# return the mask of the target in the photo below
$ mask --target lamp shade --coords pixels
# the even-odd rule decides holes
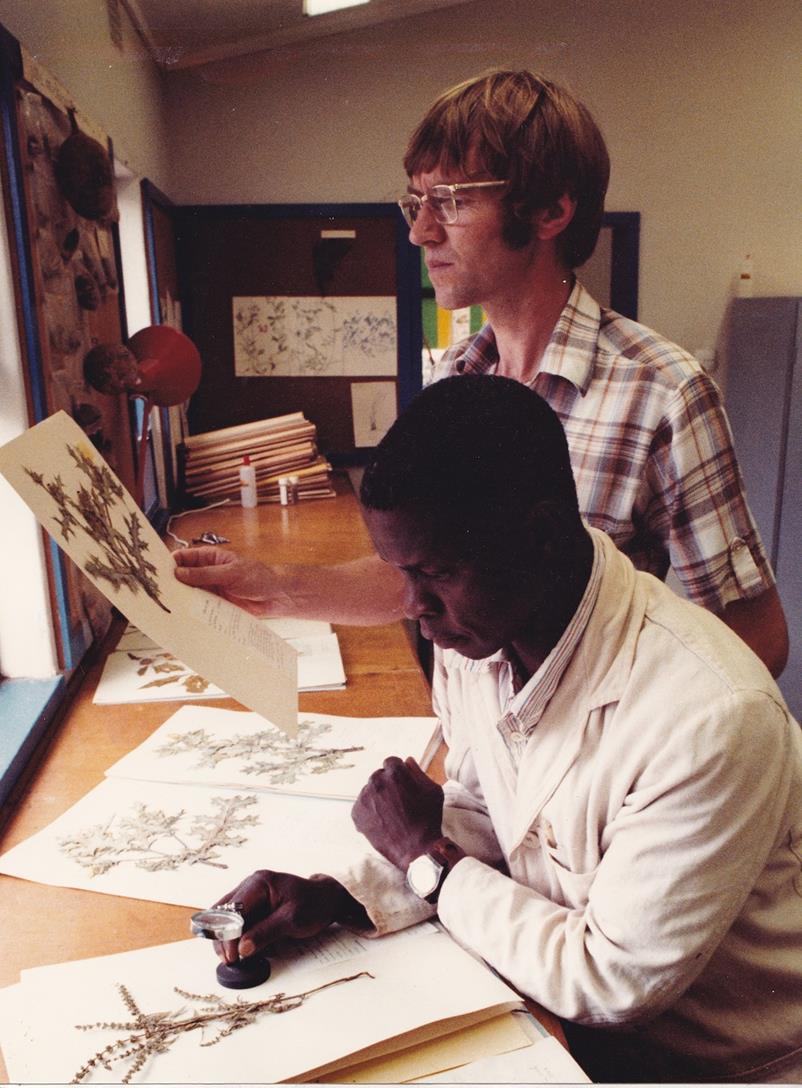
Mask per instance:
[[[153,325],[140,330],[128,342],[128,347],[137,360],[139,381],[136,392],[146,396],[157,406],[166,407],[183,403],[197,389],[201,375],[201,358],[196,346],[186,335],[167,325]]]

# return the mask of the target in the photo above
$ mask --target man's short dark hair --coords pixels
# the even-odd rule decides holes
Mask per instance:
[[[433,103],[410,137],[403,165],[409,177],[438,169],[447,173],[505,180],[509,183],[501,199],[504,209],[503,236],[510,248],[519,248],[530,242],[534,212],[553,206],[566,192],[577,202],[574,217],[556,241],[560,255],[567,268],[577,268],[590,257],[598,239],[609,176],[609,158],[603,137],[589,110],[564,87],[528,70],[495,69],[448,89]]]
[[[400,415],[373,452],[363,475],[360,497],[365,508],[379,511],[402,510],[425,514],[486,542],[542,503],[550,503],[579,528],[581,522],[566,438],[558,416],[538,394],[519,382],[496,376],[466,375],[444,379],[423,390]]]

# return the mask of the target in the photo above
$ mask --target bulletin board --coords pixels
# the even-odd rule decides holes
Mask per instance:
[[[408,231],[395,204],[349,205],[185,206],[175,210],[176,243],[185,332],[195,341],[203,359],[203,379],[189,406],[189,431],[195,434],[300,410],[317,427],[319,450],[336,463],[358,463],[420,386],[420,321],[419,251],[408,242]]]
[[[3,125],[2,166],[20,332],[20,348],[24,357],[31,424],[62,409],[72,416],[130,489],[134,483],[134,443],[128,399],[124,394],[101,394],[84,379],[84,358],[97,345],[119,345],[125,335],[112,159],[108,136],[76,108],[69,94],[37,60],[3,29],[0,33]],[[73,668],[93,639],[103,635],[111,619],[111,609],[106,599],[54,545],[48,547],[51,598],[60,621],[56,629],[62,668]],[[80,149],[77,165],[73,151]]]

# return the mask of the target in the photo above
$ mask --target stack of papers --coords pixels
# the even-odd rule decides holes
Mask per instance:
[[[298,499],[333,497],[335,493],[330,482],[330,464],[318,455],[316,426],[305,419],[303,412],[297,412],[187,437],[184,443],[186,450],[185,478],[187,491],[192,495],[210,500],[238,496],[240,488],[239,469],[246,454],[255,470],[259,501],[279,501],[279,477],[288,473],[298,477],[296,493]]]
[[[435,718],[356,719],[312,714],[301,716],[294,739],[254,713],[185,705],[138,747],[106,771],[109,777],[44,829],[0,855],[0,872],[38,882],[193,907],[204,907],[216,901],[233,880],[262,867],[305,875],[342,869],[370,847],[351,821],[351,805],[369,775],[388,755],[413,756],[425,766],[437,742],[437,723]]]
[[[189,941],[24,971],[18,984],[0,992],[0,1040],[11,1082],[67,1083],[83,1070],[83,1083],[118,1083],[135,1067],[130,1082],[185,1083],[256,1082],[327,1079],[344,1067],[398,1054],[404,1080],[423,1077],[468,1059],[529,1046],[530,1038],[510,1012],[520,1007],[520,999],[503,981],[436,927],[428,924],[371,942],[335,930],[292,957],[273,959],[271,977],[259,987],[235,993],[216,983],[214,953],[205,941]],[[287,1011],[256,1010],[227,1035],[220,1034],[231,1021],[231,1006],[260,1004],[280,993],[290,998]],[[447,1036],[476,1024],[491,1025],[481,1035],[481,1046],[450,1047]],[[184,1031],[180,1026],[199,1013],[208,1013],[204,1026]],[[129,1035],[129,1044],[106,1051],[107,1068],[92,1057]]]

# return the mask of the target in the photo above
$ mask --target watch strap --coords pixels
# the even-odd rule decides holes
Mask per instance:
[[[433,905],[437,903],[443,885],[452,868],[465,856],[464,851],[448,837],[442,837],[430,845],[426,853],[441,869],[436,887],[433,892],[425,897],[425,901]]]

